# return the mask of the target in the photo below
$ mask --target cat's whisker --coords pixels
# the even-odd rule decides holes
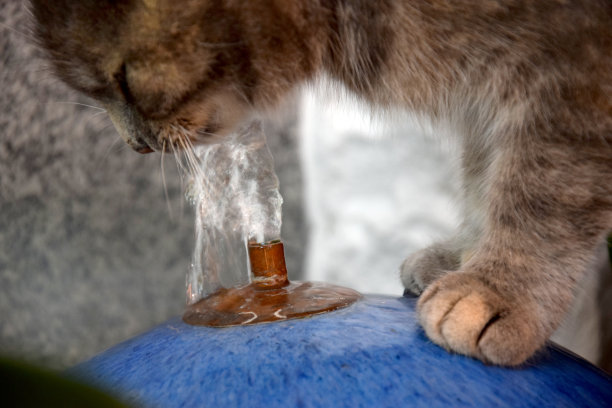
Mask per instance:
[[[194,168],[194,175],[197,179],[201,179],[205,178],[204,173],[200,166],[200,161],[193,150],[194,149],[189,149],[189,156],[192,163],[192,167]]]
[[[207,132],[203,130],[198,130],[197,129],[196,134],[200,135],[216,137],[217,137],[221,136],[215,133]]]
[[[190,137],[187,135],[186,134],[185,141],[187,145],[188,145],[192,152],[193,151],[195,150],[195,146],[194,146],[192,141]]]
[[[23,9],[27,15],[28,14],[30,17],[34,17],[34,14],[32,10],[32,5],[29,3],[27,3]]]
[[[184,159],[184,150],[182,140],[182,135],[180,131],[176,126],[172,124],[170,128],[174,134],[178,134],[178,137],[170,145],[175,157],[178,168],[181,175],[190,173],[189,164],[183,162],[187,159]]]
[[[179,177],[180,182],[181,190],[184,194],[184,178],[185,170],[182,164],[180,155],[175,147],[174,142],[170,143],[170,149],[172,153],[175,160],[175,163]]]
[[[183,197],[185,194],[184,170],[181,169],[180,164],[180,159],[174,144],[174,142],[170,142],[170,149],[174,157],[176,166],[177,166],[177,171],[179,175],[180,190]],[[179,214],[180,214],[181,219],[184,213],[184,206],[185,200],[180,200]]]
[[[192,145],[187,137],[181,139],[183,143],[184,148],[192,173],[196,177],[201,178],[202,174],[201,175],[201,170],[198,164],[198,161],[196,157]]]
[[[17,34],[23,38],[24,38],[30,42],[36,42],[37,38],[30,32],[24,32],[17,29],[11,26],[6,24],[7,23],[0,22],[0,27],[3,27]]]
[[[107,159],[114,147],[116,147],[119,142],[124,142],[118,134],[117,136],[113,142],[109,145],[102,156],[98,161],[95,166],[96,170],[98,170]],[[107,128],[108,128],[108,126],[104,128],[103,127],[102,131]]]
[[[112,123],[108,123],[110,122],[107,117],[100,116],[94,115],[90,117],[86,117],[84,122],[86,127],[93,127],[93,130],[102,135],[106,133],[109,129],[114,127]]]
[[[95,118],[100,117],[100,115],[104,114],[107,112],[105,111],[100,111],[93,114],[94,115],[89,116],[87,120],[89,121]]]
[[[170,144],[172,151],[174,155],[177,168],[182,178],[184,176],[183,175],[188,173],[188,169],[185,167],[182,150],[178,148],[180,148],[180,141],[178,138],[177,140]]]
[[[161,175],[165,198],[169,216],[171,221],[174,221],[173,211],[172,210],[168,193],[167,182],[166,182],[164,162],[164,158],[166,150],[166,142],[165,139],[162,146],[160,163],[161,171]]]
[[[194,178],[197,174],[197,167],[194,162],[186,145],[182,136],[178,140],[186,163],[189,174],[191,174]]]
[[[100,107],[92,105],[90,105],[78,102],[66,101],[51,101],[50,103],[68,104],[86,107],[96,109],[101,111],[102,112],[106,112],[106,110]]]
[[[66,87],[64,83],[55,76],[53,70],[47,67],[39,67],[36,69],[32,69],[34,70],[30,71],[36,75],[36,80],[43,84],[47,86],[53,87],[64,88]]]
[[[194,133],[196,137],[196,141],[199,141],[203,143],[208,143],[208,144],[212,142],[215,143],[220,141],[223,137],[222,135],[216,133],[208,132],[203,129],[199,129],[194,132]]]
[[[179,125],[172,125],[172,129],[179,134],[180,137],[178,139],[184,152],[187,159],[192,169],[197,169],[198,162],[193,153],[193,146],[189,137],[189,133],[183,126]]]
[[[114,128],[114,125],[111,123],[107,123],[100,131],[99,133],[102,134],[106,132],[109,128]],[[118,134],[117,133],[117,137],[121,140],[122,140]]]
[[[52,79],[56,82],[57,78],[53,77],[53,72],[47,67],[41,66],[37,64],[30,64],[29,66],[25,65],[29,62],[25,59],[20,61],[19,69],[26,74],[34,74],[40,76],[43,74],[48,75],[43,79],[48,80]]]
[[[180,158],[174,146],[174,142],[172,143],[170,143],[170,150],[173,155],[175,162],[177,166],[177,170],[179,171],[179,175],[183,174],[182,173],[182,169],[180,166]]]
[[[176,163],[178,173],[181,180],[181,186],[182,184],[183,176],[185,168],[182,165],[180,155],[174,146],[174,143],[170,143],[170,148],[175,160],[175,165]]]
[[[191,138],[189,138],[187,134],[184,139],[185,143],[188,148],[189,153],[191,156],[194,162],[196,168],[200,171],[199,162],[199,161],[196,156],[195,152],[195,148],[192,142]]]
[[[233,86],[234,91],[239,95],[245,104],[249,107],[254,109],[255,108],[253,104],[246,95],[243,89],[235,84]]]

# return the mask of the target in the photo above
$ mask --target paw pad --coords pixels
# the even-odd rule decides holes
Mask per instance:
[[[541,327],[534,320],[535,312],[524,305],[503,296],[487,286],[478,278],[465,273],[453,273],[435,282],[422,295],[418,305],[420,321],[425,331],[432,341],[448,350],[477,358],[490,363],[505,365],[514,365],[521,364],[543,344],[546,337],[541,334]]]

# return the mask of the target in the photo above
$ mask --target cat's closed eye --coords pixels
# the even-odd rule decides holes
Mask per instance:
[[[120,90],[123,97],[127,103],[133,103],[134,99],[132,94],[131,94],[128,82],[127,83],[126,65],[127,64],[123,63],[117,72],[113,76]]]

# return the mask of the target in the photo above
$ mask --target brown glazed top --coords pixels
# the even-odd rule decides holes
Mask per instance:
[[[182,318],[187,324],[217,327],[223,327],[239,325],[246,325],[305,317],[346,307],[361,298],[360,294],[352,289],[316,282],[289,282],[285,264],[283,243],[278,240],[268,243],[259,243],[249,244],[249,255],[252,274],[252,283],[243,287],[223,288],[192,305],[188,306]]]

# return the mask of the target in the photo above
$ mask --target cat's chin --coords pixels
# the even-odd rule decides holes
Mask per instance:
[[[153,132],[147,131],[142,132],[138,131],[132,132],[119,125],[115,125],[122,138],[133,150],[141,154],[146,154],[156,152],[174,152],[186,150],[190,150],[197,146],[213,145],[224,142],[228,136],[227,132],[220,131],[212,132],[210,127],[202,127],[195,130],[188,130],[177,125],[172,125],[162,126],[157,135]]]
[[[198,130],[187,135],[183,133],[176,133],[157,139],[145,140],[141,137],[130,137],[125,141],[133,150],[141,154],[146,154],[156,152],[174,152],[186,150],[190,150],[197,146],[211,145],[221,143],[227,138],[224,135],[207,133],[205,136],[201,136],[205,128]]]
[[[110,104],[106,106],[110,118],[122,139],[135,151],[142,154],[146,154],[154,152],[173,152],[192,149],[194,146],[215,144],[223,142],[233,130],[238,128],[251,121],[233,121],[221,124],[219,120],[208,120],[206,125],[200,126],[194,126],[193,122],[182,120],[163,122],[146,120],[132,108],[126,105],[118,105]]]

